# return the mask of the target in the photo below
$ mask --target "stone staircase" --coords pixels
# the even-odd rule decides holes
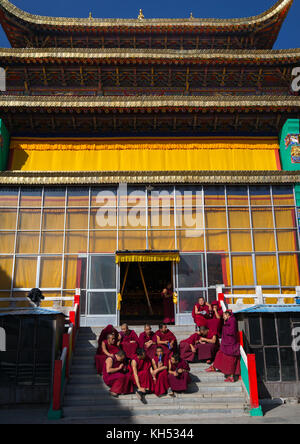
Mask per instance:
[[[192,382],[189,386],[188,393],[179,394],[174,398],[167,396],[159,398],[152,394],[146,396],[147,404],[142,404],[135,395],[120,396],[116,399],[111,397],[101,377],[97,375],[94,363],[95,350],[97,346],[97,338],[101,328],[81,328],[76,346],[72,364],[70,378],[66,388],[63,405],[64,417],[68,419],[80,420],[91,419],[100,419],[105,420],[126,418],[133,423],[139,419],[150,417],[175,417],[195,419],[200,418],[237,417],[248,414],[248,399],[241,382],[233,384],[225,383],[223,375],[218,373],[205,373],[207,365],[198,363],[191,364],[191,376]],[[171,328],[179,341],[188,337],[194,329],[180,326]],[[142,327],[134,327],[137,334],[142,331]]]

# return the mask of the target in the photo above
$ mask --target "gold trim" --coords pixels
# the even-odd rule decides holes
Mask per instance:
[[[41,186],[46,185],[90,185],[113,184],[125,183],[134,184],[293,184],[300,183],[300,172],[270,171],[245,171],[234,171],[230,172],[224,171],[214,171],[210,172],[204,171],[182,171],[178,172],[174,171],[170,172],[149,171],[143,172],[83,172],[32,172],[6,171],[0,173],[0,185],[37,185]]]
[[[104,108],[108,109],[117,108],[131,109],[142,108],[179,108],[190,108],[192,107],[201,109],[218,108],[236,108],[241,109],[250,107],[255,108],[283,108],[287,107],[296,108],[300,108],[300,102],[299,97],[293,96],[227,96],[174,96],[158,97],[140,96],[126,97],[122,96],[92,97],[87,97],[81,98],[64,96],[59,98],[51,96],[50,97],[36,96],[29,97],[25,96],[0,96],[0,108],[54,108],[94,108],[94,112],[99,108]]]
[[[94,18],[92,25],[90,19],[82,18],[49,17],[31,14],[17,7],[7,0],[0,0],[0,8],[13,16],[17,19],[27,23],[36,25],[59,26],[106,27],[112,26],[115,27],[130,26],[136,28],[151,26],[162,27],[162,26],[191,27],[210,27],[231,28],[248,28],[252,32],[254,26],[261,26],[268,23],[272,20],[276,19],[285,9],[287,14],[294,0],[279,0],[269,9],[258,15],[249,17],[230,19],[217,19],[207,18],[203,19],[197,18],[190,20],[190,18],[184,19],[145,19],[141,20],[137,19],[98,19]]]

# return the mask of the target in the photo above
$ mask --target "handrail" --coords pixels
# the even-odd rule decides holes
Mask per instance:
[[[69,377],[73,353],[78,331],[80,327],[80,295],[77,291],[74,300],[74,311],[70,311],[69,316],[69,327],[67,333],[64,333],[62,339],[62,352],[59,359],[55,360],[54,365],[52,395],[51,405],[48,414],[48,419],[61,419],[63,414],[62,409],[62,405],[66,383]]]
[[[223,301],[228,300],[236,301],[235,305],[240,305],[244,304],[244,299],[253,299],[255,304],[265,305],[267,299],[277,299],[277,305],[291,305],[285,302],[286,299],[290,299],[294,300],[295,305],[300,303],[300,288],[299,286],[295,288],[295,294],[293,294],[263,293],[261,286],[257,286],[255,294],[224,294]]]

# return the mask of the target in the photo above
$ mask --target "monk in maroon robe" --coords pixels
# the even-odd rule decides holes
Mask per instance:
[[[226,377],[225,382],[235,382],[235,378],[241,374],[240,359],[240,342],[239,338],[237,321],[235,317],[230,310],[223,314],[224,324],[222,334],[222,338],[221,345],[220,349],[217,354],[215,360],[213,364],[210,368],[205,371],[210,372],[214,372],[218,370],[222,372]]]
[[[113,397],[117,397],[120,395],[133,393],[133,385],[130,374],[127,367],[126,362],[126,355],[121,349],[117,354],[112,357],[108,357],[106,361],[105,365],[103,369],[103,380],[108,387],[110,387],[110,392]]]
[[[144,332],[141,333],[139,337],[139,347],[145,350],[146,354],[151,360],[155,357],[156,353],[157,341],[156,335],[152,330],[150,325],[146,324],[144,327]]]
[[[107,358],[112,357],[121,349],[117,346],[117,342],[114,334],[109,334],[106,340],[102,341],[101,350],[102,351],[95,356],[95,361],[98,374],[102,375],[104,365]]]
[[[172,283],[168,282],[167,286],[162,292],[163,304],[164,314],[164,318],[163,322],[167,324],[174,324],[175,322],[175,314],[173,298],[173,292]]]
[[[213,331],[209,330],[207,327],[203,326],[199,329],[200,336],[199,339],[199,343],[197,344],[198,360],[207,362],[207,364],[211,364],[215,357],[219,347],[219,340],[217,334]]]
[[[205,301],[204,297],[200,297],[197,304],[194,306],[192,314],[195,324],[199,327],[208,325],[207,322],[211,317],[212,309],[210,305]]]
[[[153,370],[152,367],[152,363],[149,357],[148,357],[143,349],[138,349],[134,357],[131,362],[131,377],[134,384],[137,388],[137,396],[142,402],[146,402],[145,401],[144,397],[146,393],[154,392],[154,382],[152,374]]]
[[[186,361],[189,362],[194,362],[197,354],[197,347],[199,343],[200,337],[200,332],[198,331],[192,335],[188,338],[180,342],[180,355],[181,359]]]
[[[211,316],[207,321],[207,326],[211,332],[215,332],[219,337],[221,337],[223,324],[223,311],[221,305],[219,301],[213,301],[211,305],[212,309]]]
[[[127,323],[123,323],[121,327],[120,338],[121,338],[120,342],[120,346],[121,348],[125,353],[128,359],[132,360],[135,355],[136,355],[136,351],[139,346],[139,340],[134,330],[130,330]]]
[[[119,335],[117,331],[112,325],[107,325],[102,331],[98,339],[98,347],[96,355],[97,354],[101,354],[102,352],[102,342],[108,338],[106,337],[110,334],[114,334],[116,339],[116,341],[117,343],[119,339]]]
[[[174,396],[174,392],[185,392],[187,389],[191,379],[189,374],[190,368],[186,361],[180,359],[179,354],[174,354],[169,360],[169,368],[168,381],[170,386],[169,391],[169,396]]]
[[[155,386],[154,388],[154,392],[156,396],[160,397],[167,393],[169,388],[168,375],[168,356],[164,354],[162,346],[157,346],[156,356],[152,361],[152,365],[153,369],[152,374]]]
[[[170,354],[177,350],[177,340],[175,335],[169,330],[167,325],[165,323],[159,325],[159,330],[155,333],[157,341],[157,345],[162,347],[165,354],[169,355]]]

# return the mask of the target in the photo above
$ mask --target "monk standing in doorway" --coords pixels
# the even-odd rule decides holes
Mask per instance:
[[[175,315],[173,299],[173,289],[172,284],[170,281],[164,289],[163,288],[162,294],[163,300],[164,318],[163,322],[167,324],[174,324],[175,322]]]

